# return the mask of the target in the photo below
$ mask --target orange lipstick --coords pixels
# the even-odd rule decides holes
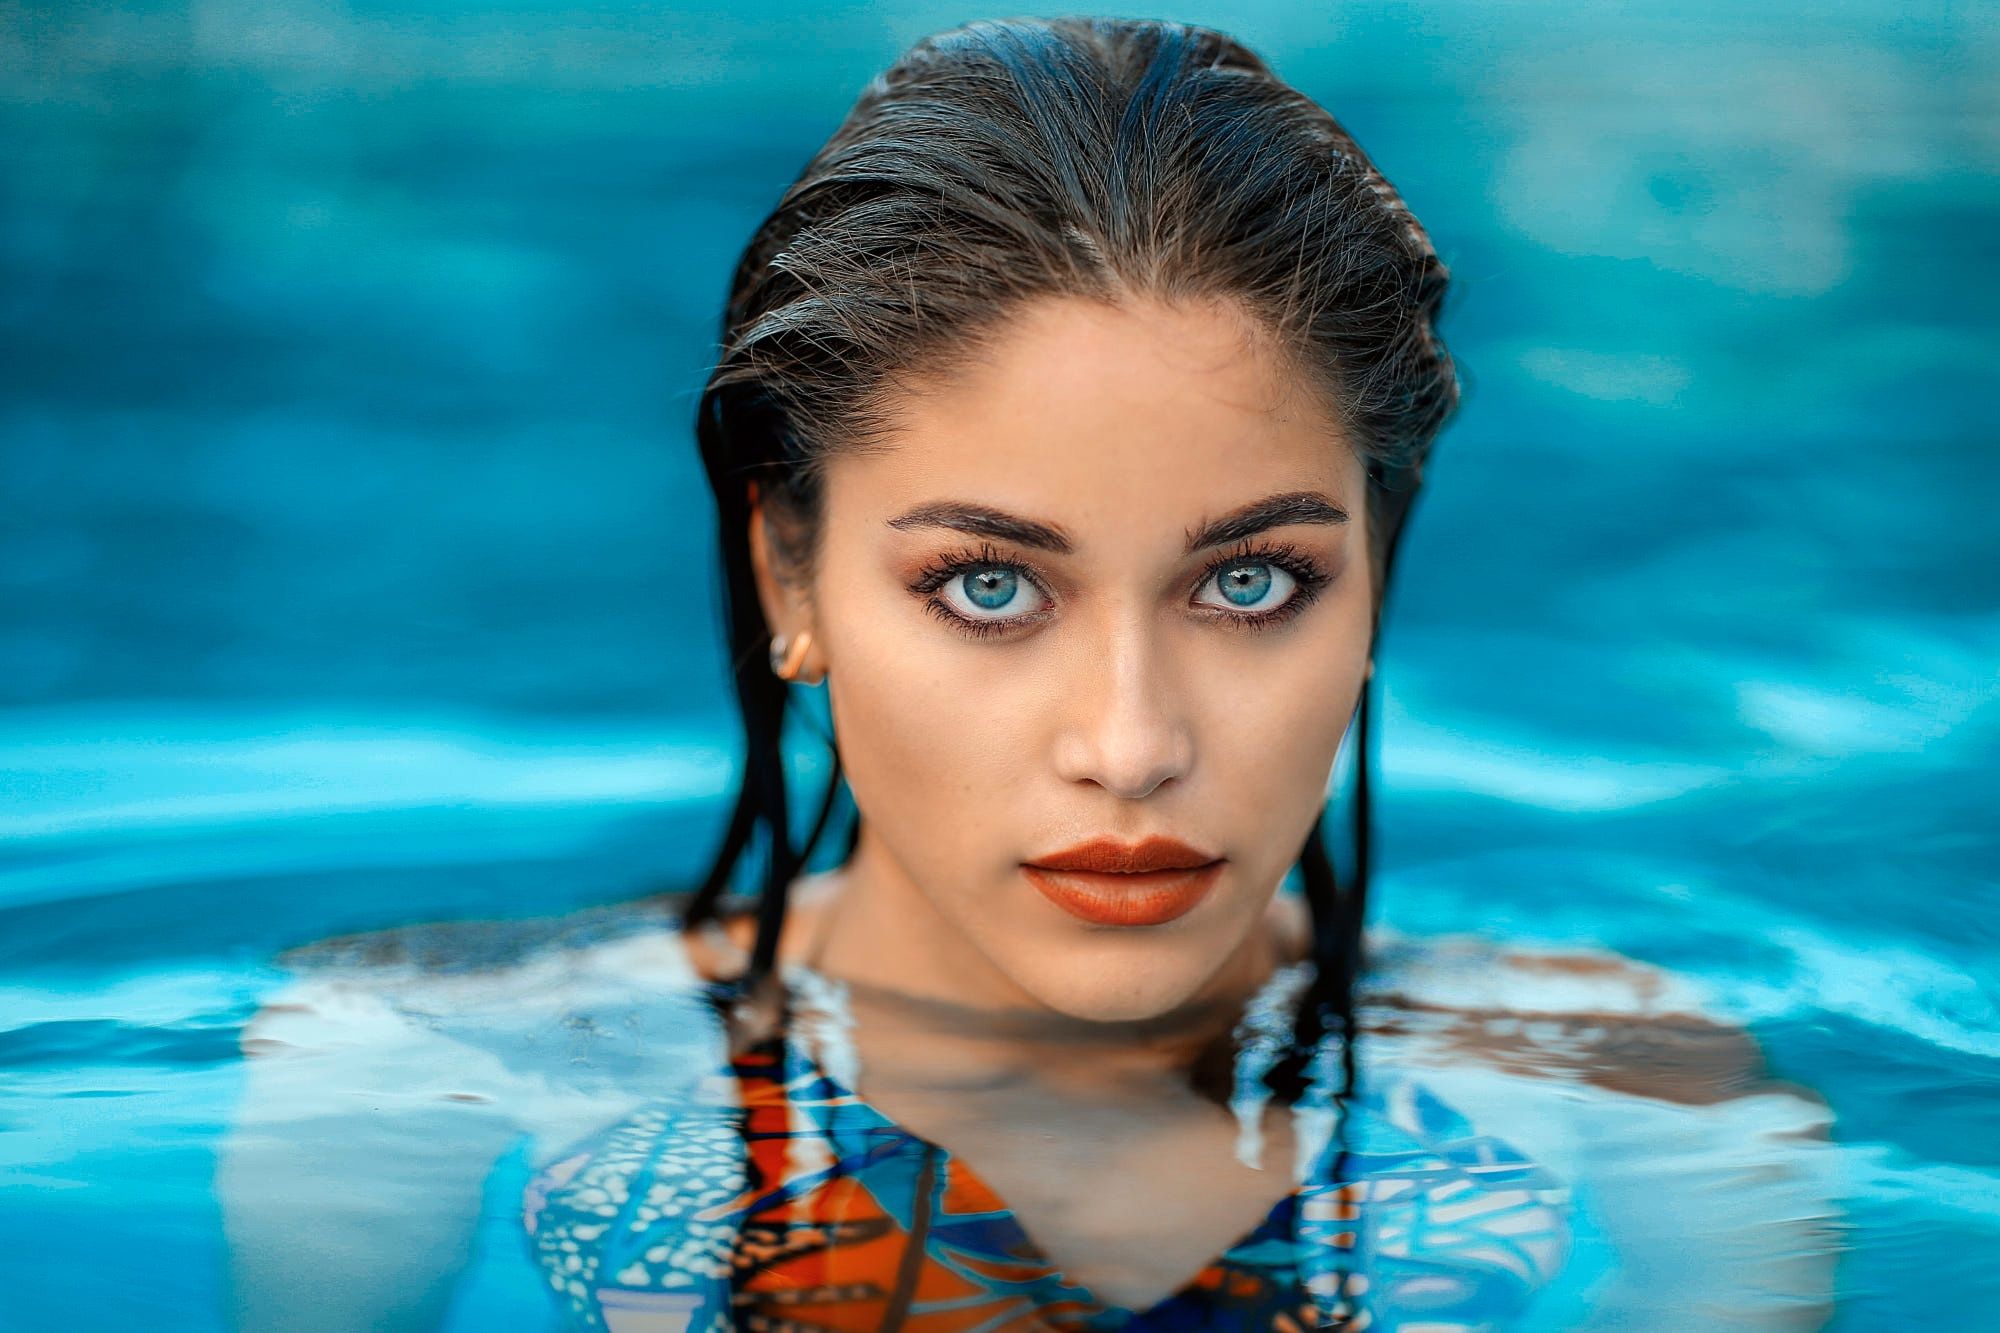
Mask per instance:
[[[1102,837],[1023,864],[1023,870],[1030,883],[1047,899],[1071,915],[1095,926],[1125,927],[1160,925],[1190,912],[1212,888],[1225,862],[1176,839],[1155,835],[1133,845]]]

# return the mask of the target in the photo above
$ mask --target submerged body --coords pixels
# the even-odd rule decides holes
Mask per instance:
[[[959,1333],[968,1329],[1296,1329],[1348,1318],[1352,1327],[1399,1326],[1414,1319],[1440,1332],[1499,1326],[1517,1317],[1558,1268],[1566,1250],[1564,1185],[1509,1146],[1481,1134],[1410,1078],[1385,1077],[1338,1113],[1330,1101],[1294,1110],[1303,1123],[1298,1181],[1254,1225],[1173,1290],[1138,1308],[1119,1304],[1073,1278],[966,1159],[896,1123],[828,1073],[810,1042],[780,1035],[732,1061],[726,1074],[634,1112],[537,1176],[525,1217],[541,1263],[582,1327],[651,1333],[743,1327]],[[840,988],[803,969],[793,972],[803,1017],[823,1032],[849,1020]],[[1210,1164],[1154,1163],[1196,1182]]]
[[[557,1303],[517,1323],[647,1333],[675,1329],[1304,1328],[1323,1304],[1380,1328],[1653,1327],[1648,1288],[1671,1263],[1700,1291],[1689,1299],[1734,1328],[1813,1327],[1824,1314],[1826,1189],[1813,1148],[1821,1107],[1761,1077],[1747,1041],[1694,1015],[1663,975],[1601,955],[1506,955],[1486,945],[1379,941],[1356,1095],[1346,1120],[1258,1104],[1237,1068],[1220,1089],[1150,1117],[1073,1092],[1061,1055],[1020,1036],[959,1030],[957,1044],[921,1034],[892,998],[839,985],[792,957],[793,1023],[767,1042],[732,1052],[711,974],[712,941],[683,934],[671,914],[647,909],[564,926],[563,937],[496,965],[466,964],[472,945],[446,937],[436,963],[319,967],[252,1027],[253,1086],[222,1177],[244,1328],[435,1328],[462,1306],[482,1179],[525,1152],[532,1183],[496,1202],[486,1265],[535,1270]],[[1282,1027],[1287,973],[1268,978],[1237,1052],[1258,1059],[1255,1033]],[[1507,1020],[1496,1006],[1539,994],[1539,1012]],[[1016,1052],[972,1078],[971,1049]],[[1678,1054],[1620,1067],[1618,1051]]]

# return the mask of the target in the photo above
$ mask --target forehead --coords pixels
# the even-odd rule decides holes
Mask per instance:
[[[888,404],[895,426],[879,451],[839,461],[829,474],[831,492],[886,505],[951,495],[1083,526],[1096,515],[1152,513],[1175,525],[1281,490],[1315,488],[1356,501],[1363,470],[1315,391],[1246,314],[1227,304],[1170,304],[1138,299],[1116,306],[1086,299],[1058,298],[1033,302],[1002,326],[971,365],[946,378],[917,384]]]

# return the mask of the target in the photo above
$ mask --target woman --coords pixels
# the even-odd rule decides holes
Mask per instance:
[[[697,431],[719,515],[734,674],[749,756],[715,871],[690,900],[514,972],[512,1004],[557,970],[566,1013],[624,1034],[580,1063],[623,1073],[553,1090],[487,1023],[479,1051],[376,1151],[429,1159],[469,1138],[444,1104],[508,1107],[481,1123],[537,1126],[526,1218],[537,1260],[574,1326],[617,1329],[1491,1328],[1523,1314],[1572,1248],[1565,1180],[1464,1121],[1413,1078],[1356,1059],[1367,858],[1367,687],[1390,560],[1433,440],[1457,400],[1453,365],[1434,328],[1447,271],[1403,202],[1336,122],[1225,35],[1163,22],[1070,19],[973,23],[923,40],[876,81],[754,235],[736,272]],[[378,982],[338,984],[259,1023],[253,1049],[310,1044],[330,1012],[395,1031],[411,1012]],[[796,688],[825,688],[834,773],[804,830],[781,743]],[[1352,873],[1338,885],[1322,822],[1344,736],[1357,752]],[[268,1243],[239,1252],[245,1323],[284,1322]],[[806,877],[845,788],[855,811],[838,866]],[[231,1161],[239,1198],[257,1171],[254,1128]],[[352,1308],[340,1278],[295,1310]],[[478,1007],[432,979],[430,1013]],[[440,1166],[422,1196],[468,1184]]]

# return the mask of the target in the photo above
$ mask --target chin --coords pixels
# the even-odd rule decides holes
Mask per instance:
[[[1171,1012],[1192,1000],[1222,965],[1223,958],[1191,958],[1183,951],[1152,947],[1130,948],[1137,940],[1118,940],[1116,951],[1087,946],[1063,951],[1068,956],[1059,959],[1043,956],[1032,965],[1012,970],[1015,983],[1050,1009],[1080,1021],[1115,1023],[1146,1021]]]

